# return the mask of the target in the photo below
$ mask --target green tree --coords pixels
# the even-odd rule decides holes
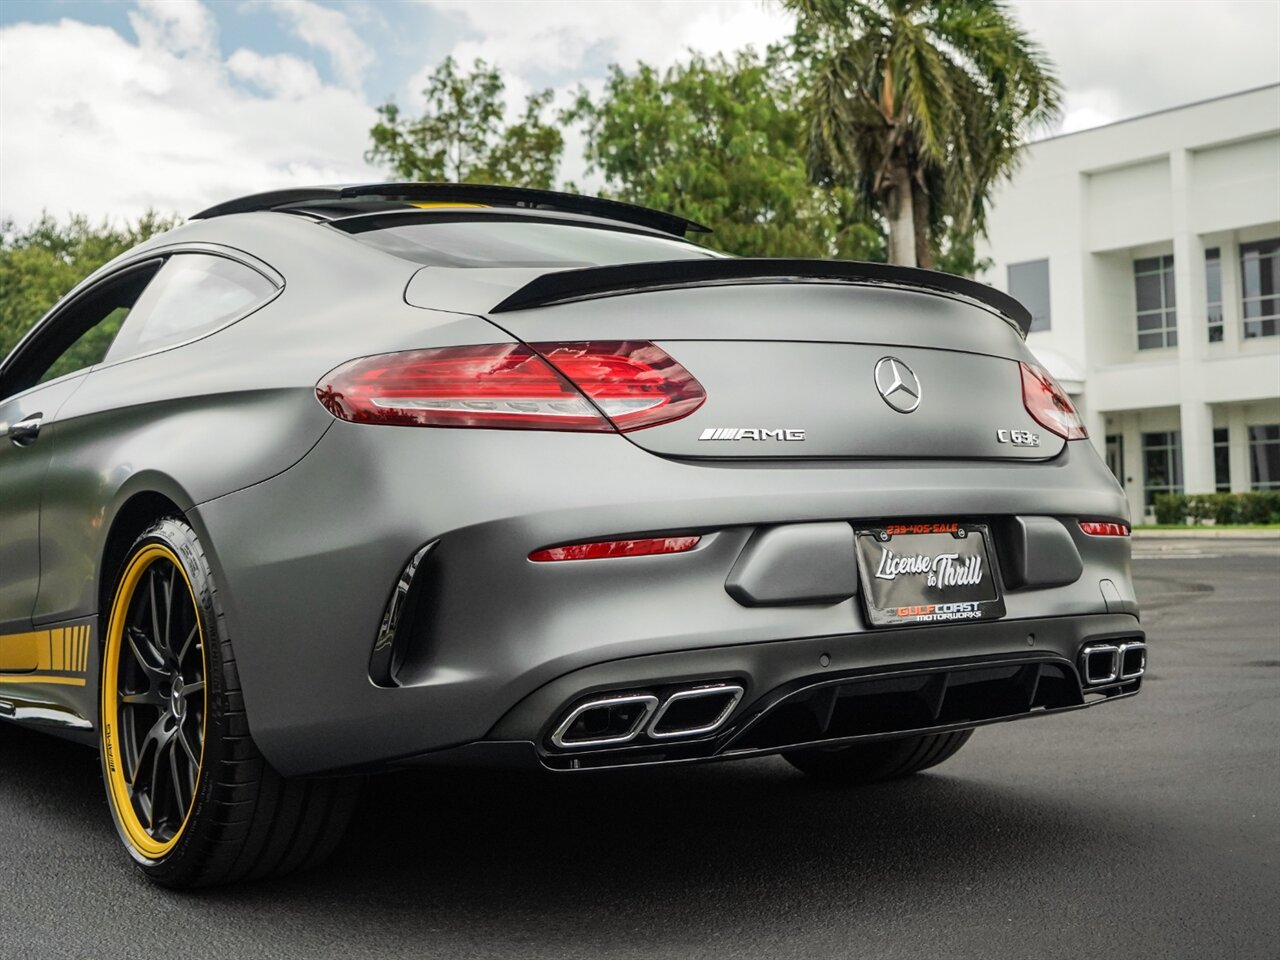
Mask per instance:
[[[502,97],[505,87],[500,71],[477,58],[470,73],[462,74],[452,57],[447,57],[436,69],[423,93],[427,104],[421,116],[407,117],[392,100],[378,107],[379,120],[370,131],[372,146],[365,156],[369,162],[387,165],[396,176],[410,180],[489,183],[551,189],[564,145],[560,129],[544,121],[543,114],[553,99],[549,89],[529,96],[522,117],[507,125]]]
[[[11,221],[0,222],[0,357],[6,355],[31,326],[77,283],[106,262],[155,234],[170,229],[180,221],[175,217],[166,217],[149,210],[138,221],[116,227],[105,221],[96,225],[78,214],[62,224],[47,214],[25,229],[20,229]],[[101,344],[82,343],[86,351],[91,352]],[[100,336],[113,335],[114,331],[101,330]]]
[[[575,105],[561,117],[566,122],[584,124],[588,171],[603,174],[609,195],[621,200],[675,212],[711,226],[714,232],[706,242],[724,251],[747,256],[801,256],[883,259],[879,226],[863,218],[852,190],[810,182],[805,162],[803,117],[796,101],[793,69],[784,49],[775,47],[762,56],[749,49],[730,59],[696,54],[663,72],[643,63],[630,73],[613,64],[601,97],[596,101],[581,89]]]
[[[896,263],[929,267],[948,233],[956,237],[961,247],[983,228],[988,199],[996,182],[1011,173],[1028,132],[1058,116],[1061,89],[1048,58],[997,0],[783,0],[797,15],[796,43],[807,63],[804,83],[811,171],[817,179],[853,185],[865,204],[883,213],[889,227],[889,259]]]

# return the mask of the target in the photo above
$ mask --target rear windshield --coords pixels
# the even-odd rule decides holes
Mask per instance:
[[[353,234],[354,238],[397,256],[423,265],[471,268],[496,267],[587,267],[655,261],[720,257],[712,251],[678,239],[568,223],[505,221],[453,221],[409,224]]]

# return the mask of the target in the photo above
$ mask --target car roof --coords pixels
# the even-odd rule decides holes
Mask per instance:
[[[223,202],[195,214],[191,219],[208,219],[236,213],[275,211],[304,215],[333,222],[349,217],[400,210],[429,209],[435,206],[466,206],[563,212],[640,226],[678,237],[691,233],[710,233],[709,227],[673,214],[619,201],[576,194],[498,185],[403,182],[292,188],[256,194]]]

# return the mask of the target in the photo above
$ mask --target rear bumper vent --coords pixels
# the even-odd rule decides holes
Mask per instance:
[[[1084,698],[1073,670],[1065,663],[1034,663],[967,668],[944,672],[923,672],[824,685],[800,690],[778,701],[756,722],[731,741],[724,752],[769,749],[822,741],[983,723],[1030,714],[1036,711],[1083,706]]]

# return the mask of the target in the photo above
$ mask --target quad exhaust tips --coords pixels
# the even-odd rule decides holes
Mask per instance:
[[[744,695],[744,687],[734,684],[713,684],[675,691],[667,696],[659,708],[659,698],[651,694],[617,694],[595,697],[576,706],[555,729],[550,738],[555,747],[565,749],[622,745],[633,740],[644,730],[651,739],[660,740],[699,736],[713,732],[725,722]]]
[[[722,725],[744,695],[744,690],[742,686],[721,684],[675,692],[665,701],[648,728],[649,738],[660,739],[695,736],[712,732]]]
[[[1091,644],[1082,649],[1080,656],[1081,675],[1085,685],[1095,686],[1136,679],[1146,672],[1146,644],[1140,641],[1130,641],[1117,644]]]

